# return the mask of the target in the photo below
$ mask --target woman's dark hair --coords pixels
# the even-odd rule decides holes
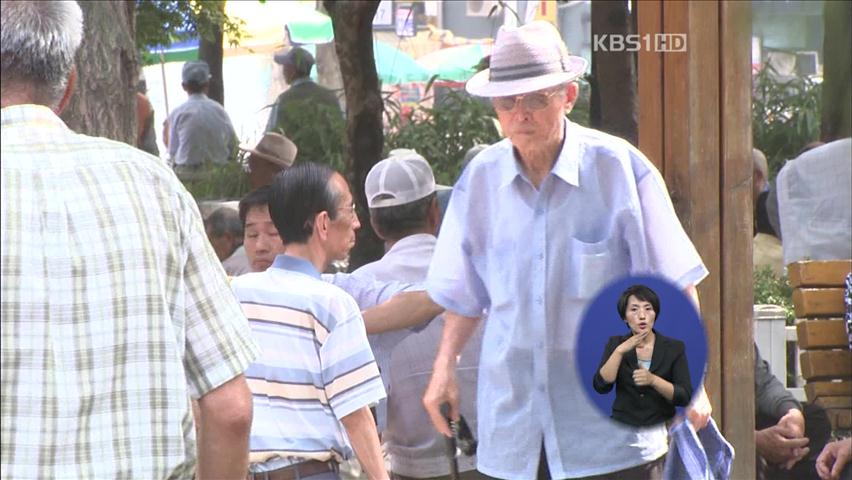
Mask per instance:
[[[634,296],[637,300],[649,302],[654,310],[656,316],[659,316],[660,308],[659,298],[655,292],[645,285],[637,284],[629,287],[622,293],[617,302],[617,308],[620,316],[624,321],[629,297]]]
[[[306,243],[312,234],[315,215],[325,210],[332,221],[338,216],[338,204],[341,193],[331,184],[331,178],[336,172],[327,166],[307,161],[303,161],[277,175],[271,186],[272,190],[269,208],[271,218],[284,243]]]

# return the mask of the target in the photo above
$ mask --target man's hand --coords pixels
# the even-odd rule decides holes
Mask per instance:
[[[776,425],[755,432],[755,442],[758,453],[770,463],[780,465],[789,470],[797,462],[806,456],[809,451],[808,445],[809,439],[803,436],[803,430],[798,427],[795,420],[789,420],[786,415]]]
[[[445,403],[449,405],[450,418],[457,421],[460,417],[459,410],[459,393],[455,370],[455,364],[451,362],[441,362],[445,365],[436,365],[423,398],[423,404],[435,428],[442,434],[448,437],[452,437],[452,432],[444,416],[441,412],[441,406]]]
[[[826,444],[816,461],[816,470],[822,480],[839,480],[841,473],[852,457],[852,437],[832,442]]]
[[[709,422],[712,411],[712,406],[702,385],[688,408],[686,413],[688,419],[696,431],[703,429]]]
[[[647,337],[651,330],[649,330],[637,335],[633,335],[629,338],[620,344],[615,350],[623,356],[631,351],[643,340]]]
[[[648,370],[644,368],[639,368],[633,371],[633,377],[634,383],[638,386],[652,386],[657,376],[653,374]]]
[[[794,436],[789,438],[804,438],[805,434],[805,420],[801,411],[795,408],[791,408],[778,422],[777,425],[783,427],[788,431],[793,433]],[[789,470],[797,462],[806,456],[809,452],[809,448],[800,448],[793,451],[794,457],[785,464],[785,468]]]

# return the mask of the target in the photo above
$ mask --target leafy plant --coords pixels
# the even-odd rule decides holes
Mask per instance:
[[[753,102],[752,109],[754,146],[764,152],[768,162],[770,178],[774,178],[787,159],[792,159],[809,143],[818,139],[820,132],[821,104],[821,85],[809,77],[796,76],[789,79],[779,80],[779,76],[771,65],[767,65],[753,79]]]
[[[795,314],[792,299],[792,288],[789,284],[786,277],[777,277],[769,266],[765,266],[753,271],[754,304],[769,304],[779,306],[785,310],[787,325],[794,325],[795,321]]]
[[[439,184],[452,185],[459,175],[465,153],[476,144],[493,144],[500,138],[494,124],[495,118],[490,104],[483,100],[470,96],[460,90],[449,90],[439,99],[435,99],[433,106],[429,107],[419,104],[412,109],[404,109],[400,103],[390,98],[385,100],[385,113],[387,117],[389,130],[385,137],[386,152],[396,148],[412,148],[429,160],[437,180]]]
[[[211,163],[205,164],[193,180],[184,180],[183,184],[197,201],[222,199],[227,200],[241,199],[250,189],[245,161],[241,158],[236,158],[224,164],[215,164]]]

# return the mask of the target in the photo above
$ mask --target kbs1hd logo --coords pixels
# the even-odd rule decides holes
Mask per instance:
[[[686,34],[673,33],[662,33],[652,34],[648,33],[643,35],[637,34],[630,34],[626,35],[618,34],[595,34],[593,40],[593,51],[600,52],[637,52],[642,51],[660,53],[686,52],[687,48],[687,38]]]

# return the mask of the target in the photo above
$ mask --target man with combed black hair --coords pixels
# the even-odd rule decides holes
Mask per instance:
[[[73,62],[83,34],[83,14],[76,2],[0,2],[2,138],[1,244],[2,270],[2,450],[0,469],[4,478],[242,478],[245,474],[249,431],[252,419],[251,395],[242,373],[258,353],[247,325],[204,232],[196,203],[165,164],[126,144],[72,132],[57,115],[68,105],[76,77]],[[197,400],[199,408],[197,444],[189,399]]]
[[[266,271],[244,275],[233,280],[232,285],[262,350],[260,358],[250,366],[246,374],[254,396],[255,419],[251,434],[250,478],[337,478],[338,463],[355,455],[370,479],[387,479],[370,404],[386,397],[373,355],[367,340],[362,316],[354,300],[341,289],[322,281],[320,274],[332,261],[345,258],[355,243],[355,232],[360,226],[347,182],[341,175],[327,167],[310,162],[303,162],[277,176],[272,186],[269,213],[284,245],[284,251]]]

